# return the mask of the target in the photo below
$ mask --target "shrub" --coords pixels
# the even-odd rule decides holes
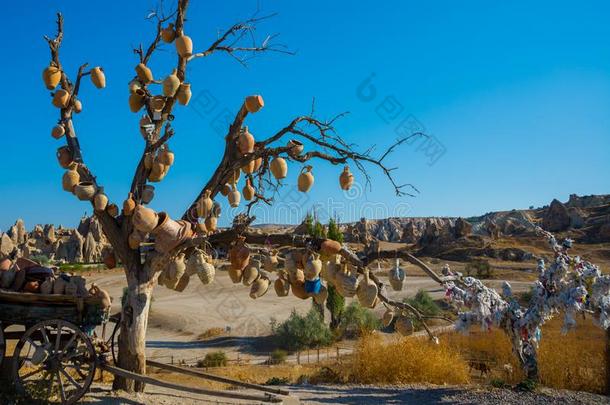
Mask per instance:
[[[359,337],[381,328],[381,321],[373,313],[356,302],[352,302],[349,306],[346,307],[341,316],[339,327],[342,337],[352,338]]]
[[[328,296],[326,302],[326,307],[329,311],[331,315],[331,319],[330,326],[331,330],[335,330],[339,326],[343,313],[345,309],[345,298],[339,294],[334,286],[329,284],[327,288]]]
[[[270,363],[273,364],[281,364],[285,363],[288,353],[284,350],[280,349],[276,349],[271,353],[270,358]]]
[[[38,255],[34,255],[30,257],[31,260],[38,263],[43,266],[46,266],[50,264],[50,259],[45,255],[42,254]]]
[[[290,383],[290,382],[289,378],[285,377],[271,377],[273,378],[269,378],[265,383],[265,385],[286,385]]]
[[[313,348],[327,345],[332,342],[332,335],[330,330],[323,321],[319,313],[315,309],[311,309],[304,317],[293,310],[289,318],[285,321],[279,324],[274,320],[271,321],[271,327],[277,345],[282,348],[291,351],[295,351],[308,348]]]
[[[427,291],[420,289],[414,297],[405,299],[407,303],[414,307],[423,314],[431,316],[439,315],[441,313],[441,309]]]
[[[224,351],[217,351],[215,352],[211,352],[206,354],[203,360],[199,360],[197,363],[197,367],[221,367],[227,365],[227,357]]]
[[[469,276],[474,272],[478,278],[489,278],[492,274],[492,270],[491,266],[488,261],[480,259],[475,259],[466,265],[465,270],[466,274]]]

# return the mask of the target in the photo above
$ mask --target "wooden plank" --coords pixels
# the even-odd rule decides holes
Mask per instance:
[[[192,369],[158,362],[150,360],[146,360],[147,365],[161,369],[189,375],[205,379],[252,389],[280,395],[290,395],[289,391],[240,381],[215,375]]]
[[[33,303],[65,305],[76,305],[81,298],[85,304],[88,305],[102,306],[102,298],[96,297],[88,297],[80,298],[68,295],[44,294],[38,294],[23,292],[16,292],[4,290],[0,290],[0,303]]]
[[[135,380],[144,383],[181,391],[210,396],[253,401],[257,401],[275,403],[279,403],[283,402],[282,399],[269,394],[265,395],[258,395],[244,394],[228,391],[221,391],[198,388],[185,386],[178,384],[171,383],[135,373],[130,372],[107,364],[100,364],[99,367],[104,370],[116,375],[126,378]]]

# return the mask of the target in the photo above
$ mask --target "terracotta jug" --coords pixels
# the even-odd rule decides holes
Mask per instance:
[[[241,171],[245,173],[246,174],[250,174],[254,173],[255,169],[255,161],[253,160],[251,160],[243,166],[241,167]]]
[[[356,293],[358,283],[358,279],[356,275],[350,270],[347,264],[345,264],[342,272],[337,274],[341,277],[337,277],[337,281],[341,283],[341,288],[344,297],[353,297]]]
[[[82,112],[82,104],[80,100],[76,99],[74,99],[73,104],[73,108],[74,112],[78,114],[78,113]]]
[[[215,232],[217,229],[217,217],[213,215],[209,215],[205,220],[204,222],[206,230],[211,233]]]
[[[65,132],[65,129],[63,125],[59,124],[55,126],[54,126],[51,132],[52,137],[56,139],[59,139],[64,136]]]
[[[400,266],[400,260],[396,259],[394,268],[390,269],[388,273],[388,276],[390,284],[395,291],[401,291],[403,288],[405,278],[405,274],[404,270]]]
[[[190,37],[183,34],[175,38],[175,44],[177,52],[180,57],[187,58],[192,55],[193,45],[192,41]]]
[[[63,109],[68,107],[67,106],[69,105],[70,97],[70,93],[67,91],[63,89],[58,89],[54,94],[52,101],[52,103],[55,107]]]
[[[153,210],[142,205],[137,205],[134,210],[132,221],[135,228],[140,231],[144,233],[148,233],[152,231],[158,224],[159,218],[157,213]]]
[[[58,147],[56,155],[59,163],[61,167],[66,169],[70,167],[70,166],[73,162],[73,156],[71,150],[68,146],[63,146],[59,148]]]
[[[239,206],[241,198],[240,192],[236,189],[235,184],[234,185],[233,183],[231,192],[229,192],[228,197],[229,202],[231,207],[235,208]]]
[[[89,201],[93,200],[97,190],[95,184],[89,181],[84,181],[76,185],[73,190],[78,199],[82,201]]]
[[[55,65],[51,65],[44,69],[42,74],[43,80],[45,85],[48,90],[52,90],[56,88],[59,83],[61,79],[61,72]]]
[[[147,184],[146,186],[145,184],[142,190],[141,200],[142,204],[148,204],[152,201],[154,197],[154,193],[155,189],[154,186]]]
[[[322,269],[322,263],[320,259],[318,254],[312,253],[308,257],[305,265],[304,274],[306,280],[311,281],[319,278],[319,275]]]
[[[333,240],[329,239],[325,239],[321,244],[320,249],[320,253],[323,255],[329,256],[338,254],[341,250],[342,246],[340,242]]]
[[[249,177],[246,181],[246,185],[242,188],[242,193],[245,199],[249,201],[253,199],[255,194],[255,190],[252,186]]]
[[[287,147],[290,148],[288,152],[289,155],[294,157],[298,156],[302,153],[304,149],[304,145],[299,141],[295,139],[291,139],[287,144]]]
[[[361,305],[366,308],[374,308],[377,300],[378,287],[369,277],[369,272],[368,268],[364,268],[364,277],[362,281],[358,284],[357,290],[357,294],[358,300]]]
[[[244,269],[243,274],[242,281],[245,286],[249,286],[260,277],[260,260],[252,260],[248,266]]]
[[[108,197],[105,195],[103,187],[99,187],[97,193],[94,198],[94,209],[97,211],[103,211],[106,209],[108,202]]]
[[[403,314],[396,319],[395,324],[395,330],[402,335],[405,336],[411,335],[413,333],[414,329],[413,323],[411,319],[406,317]]]
[[[99,287],[94,283],[93,282],[88,292],[90,296],[100,299],[104,308],[110,307],[111,305],[111,298],[108,292],[104,290]]]
[[[171,74],[166,77],[163,82],[163,94],[167,97],[174,97],[180,86],[180,81],[177,75],[177,71],[178,70],[174,69]]]
[[[388,308],[387,308],[382,317],[382,322],[384,326],[384,327],[388,327],[392,322],[394,318],[394,312],[392,309]]]
[[[276,279],[274,283],[274,288],[276,293],[278,297],[284,297],[288,295],[290,290],[290,283],[285,279],[281,277],[277,279]]]
[[[242,154],[252,153],[254,149],[255,141],[254,137],[249,131],[247,125],[241,132],[237,140],[238,151]]]
[[[211,196],[211,191],[206,189],[203,194],[202,198],[198,201],[197,206],[197,213],[198,217],[202,218],[206,218],[211,212],[213,207],[213,201],[210,196]]]
[[[187,106],[192,96],[191,85],[187,83],[181,83],[176,96],[179,104]]]
[[[91,80],[95,87],[99,89],[104,88],[105,88],[106,84],[105,74],[104,73],[101,67],[95,67],[91,70],[90,77],[91,75]]]
[[[157,160],[155,159],[152,165],[152,167],[150,172],[148,176],[148,180],[151,182],[158,182],[162,180],[165,176],[166,174],[165,165],[164,165]]]
[[[129,105],[131,112],[137,113],[144,105],[145,101],[145,92],[141,89],[137,89],[134,93],[130,94],[129,99]]]
[[[190,278],[187,274],[184,274],[180,279],[178,283],[175,287],[174,290],[178,292],[183,292],[189,284]]]
[[[80,181],[80,176],[77,170],[78,165],[74,163],[70,165],[69,170],[64,173],[62,180],[62,186],[64,190],[68,192],[73,193],[75,187]]]
[[[310,297],[308,292],[306,292],[305,287],[305,282],[303,281],[295,281],[290,283],[291,289],[292,292],[295,297],[302,299],[306,299]]]
[[[176,247],[192,236],[192,230],[190,225],[187,221],[181,220],[175,221],[169,217],[168,213],[162,212],[158,214],[159,218],[157,226],[151,231],[155,238],[155,250],[161,253],[169,253],[172,249]]]
[[[260,157],[258,158],[253,160],[254,165],[253,168],[253,172],[255,172],[259,170],[262,165],[263,159],[262,161],[262,157]]]
[[[311,172],[312,166],[309,165],[304,167],[301,171],[301,173],[298,178],[298,190],[301,192],[308,192],[311,188],[314,183],[314,178]]]
[[[11,267],[12,266],[12,262],[11,260],[7,258],[4,258],[0,260],[0,272],[8,271]]]
[[[264,107],[264,101],[261,95],[253,95],[246,97],[245,102],[245,104],[244,102],[247,111],[250,113],[255,113],[259,111],[260,109]]]
[[[235,269],[231,267],[230,267],[228,271],[231,281],[235,284],[241,283],[242,278],[243,274],[243,271],[239,269]]]
[[[264,268],[268,271],[275,271],[277,268],[279,262],[278,257],[278,250],[274,249],[266,255],[264,257]]]
[[[323,269],[321,273],[321,277],[334,286],[336,283],[336,276],[340,268],[340,264],[336,257],[332,257],[329,261],[324,264]]]
[[[256,280],[252,283],[249,296],[253,299],[259,298],[266,294],[269,288],[270,284],[270,279],[265,276],[261,276]]]
[[[129,93],[132,94],[136,92],[137,90],[142,89],[142,85],[139,79],[133,79],[128,83]]]
[[[271,161],[270,165],[270,169],[274,177],[279,180],[280,179],[284,179],[287,175],[288,168],[285,159],[280,157],[276,157]]]
[[[115,217],[118,215],[118,207],[116,204],[112,203],[111,203],[107,205],[106,210],[106,211],[110,216]]]
[[[175,38],[176,34],[174,29],[174,25],[173,23],[169,23],[168,27],[163,28],[161,32],[161,38],[162,38],[164,42],[169,43],[173,42]]]
[[[230,249],[229,248],[228,257],[232,268],[240,270],[244,270],[249,263],[250,257],[250,250],[245,242],[245,237],[239,236]]]
[[[132,193],[128,193],[128,197],[123,203],[123,215],[126,216],[131,216],[133,213],[136,206],[136,201],[135,203],[134,197]]]
[[[353,183],[354,179],[354,177],[350,170],[349,166],[345,165],[344,169],[339,178],[339,181],[341,189],[346,190],[346,191],[350,189]]]
[[[221,195],[226,196],[224,197],[228,196],[228,195],[231,190],[231,186],[227,183],[226,183],[221,187],[220,191]]]
[[[175,157],[174,153],[170,150],[168,145],[166,143],[162,148],[159,154],[158,159],[161,163],[167,166],[172,166],[174,163]]]
[[[157,96],[152,97],[150,101],[150,107],[153,111],[157,112],[161,112],[165,106],[166,104],[166,100],[164,96],[157,95]]]
[[[145,65],[146,64],[140,63],[135,68],[136,73],[140,81],[146,85],[147,84],[151,83],[154,79],[153,78],[152,70]]]

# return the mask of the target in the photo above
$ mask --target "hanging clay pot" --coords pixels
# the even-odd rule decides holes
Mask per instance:
[[[287,268],[288,278],[291,284],[295,283],[296,282],[306,282],[303,270],[295,267],[294,268],[288,269]]]
[[[118,214],[118,207],[116,204],[112,203],[109,203],[106,208],[106,212],[112,217],[116,217]]]
[[[59,163],[61,167],[66,169],[70,167],[70,166],[73,162],[73,156],[70,147],[66,146],[62,146],[57,149],[57,151],[56,155]]]
[[[246,181],[246,185],[242,188],[242,193],[245,199],[249,201],[253,199],[255,194],[255,190],[252,186],[249,177]]]
[[[261,168],[263,161],[262,157],[260,157],[258,158],[253,160],[254,164],[254,167],[253,172],[255,172],[259,170]]]
[[[279,180],[279,179],[283,179],[286,177],[288,169],[287,164],[284,158],[279,157],[275,157],[271,162],[270,165],[270,169],[274,177]]]
[[[189,274],[184,274],[180,279],[174,289],[175,291],[179,292],[183,292],[189,284],[190,278],[188,275]]]
[[[328,289],[323,284],[320,288],[319,292],[313,296],[315,302],[319,305],[323,305],[326,300],[328,296]]]
[[[142,205],[137,205],[134,210],[132,221],[135,228],[141,232],[148,233],[152,231],[158,224],[159,218],[157,213],[153,210]]]
[[[161,253],[169,253],[172,249],[176,247],[192,236],[192,230],[190,225],[187,221],[181,220],[175,221],[169,217],[168,213],[162,212],[158,214],[159,218],[157,226],[151,231],[155,238],[155,250]]]
[[[231,190],[231,186],[227,183],[226,183],[221,187],[220,194],[226,197],[229,193]]]
[[[262,276],[252,283],[249,296],[253,299],[259,298],[266,294],[269,288],[270,284],[270,280],[266,276]]]
[[[61,71],[55,66],[51,65],[44,69],[42,75],[43,80],[47,89],[52,90],[56,88],[59,83],[61,79]]]
[[[172,289],[176,288],[181,278],[186,274],[185,254],[179,254],[170,261],[167,268],[167,273],[166,277],[165,282],[166,287]]]
[[[163,94],[167,97],[174,97],[180,86],[180,80],[177,75],[177,71],[178,70],[174,69],[171,74],[166,77],[163,82]]]
[[[151,83],[154,79],[153,78],[152,70],[145,65],[146,64],[140,63],[135,68],[136,73],[140,81],[146,85],[147,84]]]
[[[259,111],[260,109],[264,107],[264,101],[261,95],[254,95],[250,96],[247,96],[245,100],[245,104],[246,110],[250,113],[255,113]]]
[[[228,271],[231,281],[235,284],[241,283],[242,278],[243,274],[243,271],[239,269],[235,269],[231,267],[230,267]]]
[[[281,278],[276,279],[274,283],[274,288],[276,293],[278,297],[284,297],[288,295],[290,290],[290,284],[286,279],[279,277]]]
[[[339,254],[341,250],[342,246],[340,242],[333,240],[329,239],[325,239],[321,244],[320,249],[320,253],[327,256]]]
[[[182,83],[179,87],[176,97],[178,101],[179,104],[187,106],[192,96],[191,85],[187,83]]]
[[[140,120],[139,122],[140,126],[140,132],[142,136],[145,140],[149,138],[150,134],[149,133],[149,129],[154,129],[153,123],[152,120],[148,114],[144,114]],[[147,155],[149,154],[151,153],[147,153]]]
[[[165,97],[158,95],[151,98],[150,103],[150,107],[153,111],[157,112],[161,112],[165,106],[166,105],[166,101]]]
[[[337,275],[341,270],[339,259],[338,257],[332,257],[326,264],[323,278],[329,283],[336,285],[337,283]]]
[[[142,190],[141,199],[142,204],[148,204],[153,200],[154,196],[154,190],[155,190],[154,186],[148,184],[144,186]]]
[[[78,114],[78,113],[82,112],[82,104],[80,100],[74,98],[73,105],[74,112]]]
[[[173,23],[169,23],[167,27],[163,28],[161,31],[161,38],[162,38],[164,42],[169,43],[173,42],[175,38],[176,34],[174,29],[174,25]]]
[[[265,270],[270,271],[275,271],[277,268],[279,262],[278,257],[278,250],[274,249],[266,255],[264,257],[264,266]]]
[[[213,207],[213,201],[210,196],[211,196],[211,190],[205,189],[202,198],[198,201],[197,206],[197,213],[198,217],[202,218],[206,218],[210,214]]]
[[[358,283],[358,279],[356,275],[350,270],[347,264],[344,264],[343,271],[337,275],[336,280],[341,284],[341,288],[344,297],[353,297],[356,293]]]
[[[308,257],[305,265],[304,274],[306,280],[310,281],[314,280],[318,278],[322,268],[322,263],[320,259],[318,254],[312,253]]]
[[[237,140],[238,151],[242,154],[252,153],[254,149],[255,141],[254,137],[249,131],[246,125],[241,132]]]
[[[162,180],[165,176],[166,175],[165,166],[157,160],[155,158],[155,161],[153,162],[151,170],[148,176],[148,180],[151,182],[158,182]]]
[[[368,268],[364,268],[364,276],[363,280],[359,282],[357,289],[357,295],[360,305],[366,308],[374,308],[377,300],[378,287],[369,277],[369,272]]]
[[[106,308],[110,307],[112,302],[111,298],[108,292],[100,288],[94,283],[92,283],[91,287],[88,291],[89,295],[98,299],[101,300],[102,304],[103,307]]]
[[[291,139],[287,144],[288,145],[286,146],[290,148],[288,152],[289,155],[294,157],[299,155],[303,152],[304,146],[301,142],[295,139]]]
[[[190,275],[197,274],[201,282],[205,285],[210,284],[214,280],[215,274],[215,269],[213,265],[209,262],[209,257],[203,250],[199,249],[195,249],[191,254],[188,259],[187,264],[187,273]]]
[[[136,79],[131,80],[128,85],[129,91],[129,93],[132,94],[136,92],[137,90],[142,89],[142,84]]]
[[[260,277],[260,260],[252,260],[250,264],[246,266],[243,272],[243,276],[242,281],[245,286],[249,286],[256,280]]]
[[[206,217],[205,222],[204,222],[206,230],[211,233],[215,232],[217,229],[217,219],[218,218],[213,215],[208,215],[210,216]]]
[[[101,67],[95,67],[91,70],[90,77],[91,75],[91,80],[95,87],[99,88],[97,89],[105,88],[106,84],[105,74],[104,73]]]
[[[232,190],[229,192],[228,197],[229,202],[231,207],[235,208],[239,206],[241,198],[240,192],[236,189],[235,185],[236,184],[232,185]]]
[[[394,318],[394,312],[392,309],[388,308],[387,308],[382,317],[382,322],[384,326],[384,327],[388,327],[392,322]]]
[[[407,336],[412,334],[414,330],[414,326],[412,320],[402,315],[396,319],[394,326],[396,331],[402,335]]]
[[[78,165],[74,163],[70,165],[69,170],[64,173],[62,180],[62,186],[64,190],[68,192],[73,193],[75,187],[80,181],[80,176],[77,170]]]
[[[339,178],[339,181],[341,189],[346,191],[350,189],[353,183],[354,179],[354,177],[350,170],[349,166],[345,165],[344,169]]]
[[[63,125],[59,124],[55,126],[54,126],[51,132],[52,137],[56,139],[59,139],[64,136],[65,132],[65,129]]]
[[[181,35],[175,38],[175,43],[176,49],[180,57],[189,57],[192,55],[193,45],[191,38],[185,35]]]
[[[305,288],[305,282],[303,281],[295,281],[290,283],[291,289],[292,292],[295,297],[302,299],[306,299],[310,297]]]
[[[133,193],[129,193],[127,198],[123,203],[123,215],[126,216],[131,216],[133,213],[135,209],[136,203],[134,199]]]
[[[174,163],[175,157],[174,153],[170,150],[168,145],[166,144],[165,144],[159,154],[158,157],[159,162],[167,166],[172,166]]]
[[[250,250],[247,246],[245,242],[245,237],[237,237],[237,239],[229,250],[228,255],[229,260],[232,268],[240,270],[244,270],[249,263],[250,257]]]
[[[91,201],[94,197],[96,193],[97,189],[93,182],[88,181],[84,181],[76,185],[73,190],[78,199],[82,201]]]
[[[250,174],[254,173],[255,167],[255,161],[253,160],[251,160],[243,166],[241,167],[241,171],[242,171],[246,174]]]
[[[135,250],[139,248],[143,238],[139,231],[135,229],[129,234],[128,239],[128,244],[130,248],[130,249]]]
[[[129,105],[131,112],[137,113],[144,105],[145,101],[145,92],[141,89],[137,89],[134,93],[130,94],[129,99]]]
[[[103,211],[106,209],[108,202],[108,197],[105,195],[103,187],[99,187],[93,201],[94,209],[97,211]]]
[[[400,260],[396,259],[394,268],[390,269],[388,273],[388,276],[390,284],[395,291],[401,291],[403,288],[405,278],[405,274],[404,270],[400,266]]]
[[[314,183],[314,178],[311,172],[312,166],[309,165],[304,167],[301,171],[301,173],[298,178],[298,190],[301,192],[308,192],[311,188]]]
[[[61,109],[65,108],[69,105],[70,97],[70,93],[64,89],[60,89],[55,92],[53,97],[52,104],[56,107]]]

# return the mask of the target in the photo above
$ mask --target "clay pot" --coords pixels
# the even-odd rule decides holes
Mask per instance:
[[[382,322],[384,326],[384,327],[388,327],[392,322],[394,318],[394,312],[392,309],[388,308],[384,313],[382,317]]]
[[[326,300],[328,296],[328,290],[326,286],[322,285],[319,292],[313,296],[314,300],[318,305],[323,305]]]
[[[180,57],[189,57],[192,55],[193,45],[191,38],[185,35],[181,35],[175,38],[175,44],[177,52]]]
[[[205,285],[210,284],[214,280],[215,274],[215,269],[213,265],[209,262],[209,258],[207,254],[203,251],[197,248],[189,257],[187,263],[187,273],[191,275],[193,274],[197,274],[201,282]]]
[[[249,263],[250,257],[250,250],[246,245],[244,237],[238,237],[233,246],[229,249],[228,256],[232,268],[240,270],[244,270]]]
[[[84,201],[89,201],[93,200],[97,190],[95,184],[89,181],[81,182],[74,187],[73,191],[79,200]]]
[[[63,174],[62,181],[62,186],[64,190],[68,192],[73,193],[75,187],[80,181],[80,176],[77,170],[78,166],[77,164],[72,164],[69,169]]]
[[[318,254],[311,253],[308,258],[305,265],[304,274],[306,280],[311,281],[317,279],[322,269],[322,263],[320,259]]]
[[[136,206],[136,201],[135,203],[134,197],[132,193],[128,193],[128,197],[123,203],[123,215],[126,216],[131,216],[133,213]]]
[[[207,231],[212,233],[216,231],[217,229],[217,217],[213,216],[214,215],[209,215],[205,220],[204,224]]]
[[[58,147],[56,155],[59,163],[61,167],[66,169],[70,167],[70,166],[73,162],[73,157],[71,149],[67,146],[63,146],[59,148]]]
[[[167,277],[165,280],[165,285],[171,289],[175,289],[181,278],[185,275],[186,271],[185,254],[179,254],[169,262],[167,269]]]
[[[137,80],[139,79],[133,79],[133,80],[129,82],[128,87],[129,89],[129,93],[132,94],[139,90],[140,89],[142,89],[142,84]]]
[[[51,134],[53,138],[58,139],[59,139],[64,136],[65,132],[65,129],[63,125],[59,124],[52,128]]]
[[[180,279],[174,289],[175,291],[179,292],[183,292],[189,284],[190,278],[188,275],[189,274],[184,274]]]
[[[395,266],[388,271],[388,276],[390,284],[395,291],[401,291],[403,288],[405,277],[406,274],[402,268],[400,268],[400,260],[396,258]]]
[[[301,173],[298,178],[298,190],[301,192],[308,192],[314,184],[314,178],[311,172],[312,166],[309,165],[304,167],[301,171]]]
[[[176,96],[179,104],[187,106],[192,96],[191,85],[187,83],[181,83]]]
[[[55,107],[63,109],[68,107],[67,106],[69,105],[70,97],[70,93],[67,91],[63,89],[58,89],[54,94],[52,101],[52,103]]]
[[[103,187],[99,187],[97,193],[94,198],[93,202],[94,208],[97,211],[103,211],[106,209],[108,202],[108,197],[105,195]]]
[[[132,221],[135,228],[141,232],[146,233],[150,232],[157,227],[159,219],[158,214],[153,210],[142,205],[137,205],[134,210]]]
[[[259,298],[266,294],[270,285],[270,281],[266,276],[262,276],[252,283],[249,296],[253,299]]]
[[[150,103],[150,107],[153,111],[158,112],[162,111],[166,104],[166,98],[162,96],[158,95],[151,98]]]
[[[198,217],[202,218],[206,218],[211,212],[213,207],[213,201],[210,196],[211,196],[211,191],[206,189],[203,194],[202,198],[198,201],[197,206],[197,213]]]
[[[241,132],[237,140],[237,146],[240,153],[243,154],[252,153],[254,149],[255,141],[254,137],[249,131],[246,125]]]
[[[343,296],[346,297],[352,297],[356,294],[358,283],[358,279],[356,275],[349,269],[347,264],[344,264],[344,268],[341,272],[337,274],[336,278],[337,284],[340,284],[340,288]]]
[[[152,165],[152,166],[151,170],[148,176],[148,180],[151,182],[158,182],[162,180],[165,176],[167,172],[166,173],[166,168],[163,164],[156,160],[155,160]]]
[[[235,269],[231,267],[228,271],[231,281],[235,284],[240,283],[242,279],[243,273],[243,271],[239,269]]]
[[[320,253],[327,256],[339,254],[342,246],[340,242],[333,240],[329,239],[325,239],[321,244],[320,249]]]
[[[153,154],[149,152],[145,154],[144,159],[144,165],[145,169],[150,170],[152,169],[154,162],[155,158]]]
[[[5,258],[1,260],[0,261],[0,271],[5,272],[3,271],[8,271],[11,267],[12,266],[12,262],[10,259],[6,258]]]
[[[295,139],[291,139],[287,144],[287,148],[288,146],[290,148],[288,152],[289,155],[295,157],[293,156],[298,156],[303,152],[304,146],[301,142]]]
[[[245,286],[249,286],[260,277],[260,260],[252,260],[250,264],[244,269],[243,273],[242,282]]]
[[[145,184],[142,190],[141,199],[142,204],[148,204],[153,200],[154,196],[154,190],[155,190],[154,186],[150,185],[146,185]]]
[[[246,181],[246,185],[242,188],[242,193],[245,199],[249,201],[253,199],[255,194],[255,190],[252,186],[249,177]]]
[[[163,212],[158,214],[159,218],[157,226],[150,232],[155,236],[155,250],[161,253],[169,253],[172,249],[176,247],[192,236],[192,230],[190,225],[187,221],[181,220],[175,221],[171,219],[167,213]]]
[[[271,172],[276,179],[284,179],[287,175],[288,168],[285,159],[280,157],[277,157],[272,160],[270,164],[270,168]]]
[[[358,284],[357,290],[357,294],[358,300],[361,305],[366,308],[374,308],[377,300],[378,288],[376,284],[369,278],[369,270],[365,267],[364,273],[364,277],[362,281]]]
[[[229,192],[228,197],[229,202],[231,207],[235,208],[239,206],[241,198],[240,192],[235,188],[235,185],[232,185],[232,190]]]
[[[305,280],[306,282],[303,270],[295,267],[287,270],[288,274],[288,278],[291,284],[295,283],[296,282],[303,282],[304,284]]]
[[[82,104],[80,100],[76,99],[73,102],[73,108],[74,112],[78,114],[78,113],[82,112]]]
[[[128,244],[130,248],[130,249],[134,250],[139,249],[141,243],[143,238],[139,231],[135,229],[129,234],[128,239]]]
[[[116,204],[112,203],[111,203],[107,205],[106,211],[110,216],[115,217],[118,215],[118,207]]]
[[[303,281],[290,282],[291,290],[294,296],[301,299],[305,299],[309,298],[309,293],[306,292],[305,287],[305,282]]]
[[[290,283],[286,280],[285,279],[280,277],[281,278],[276,279],[274,283],[274,288],[276,293],[278,297],[284,297],[288,295],[290,290]]]
[[[42,75],[43,80],[45,85],[48,90],[52,90],[56,88],[59,83],[61,79],[61,71],[55,66],[51,65],[44,69]]]
[[[174,69],[171,74],[166,77],[163,82],[163,94],[167,97],[174,97],[180,86],[180,81],[177,75],[177,71],[178,70]]]
[[[105,75],[101,67],[94,67],[91,71],[91,80],[95,87],[99,89],[103,88],[106,86],[106,82]]]
[[[251,160],[243,166],[241,167],[241,171],[242,171],[246,174],[250,174],[254,173],[255,168],[255,164],[254,160]]]
[[[173,23],[169,23],[169,25],[161,30],[161,37],[164,42],[169,43],[173,42],[175,38],[176,34],[174,29],[174,25]]]
[[[231,190],[231,186],[227,183],[226,183],[221,187],[220,194],[226,197],[229,193]]]
[[[278,259],[278,251],[274,249],[268,254],[264,256],[264,268],[268,271],[275,271],[277,268],[279,260]]]
[[[255,172],[259,170],[262,165],[263,159],[262,161],[262,157],[260,157],[258,158],[253,160],[254,166],[253,172]]]
[[[140,63],[135,68],[136,73],[140,81],[146,85],[147,84],[151,83],[154,79],[153,78],[152,70],[145,65],[146,64]]]
[[[40,293],[43,294],[52,294],[53,292],[53,287],[55,279],[51,277],[47,277],[40,285]]]
[[[247,96],[244,103],[247,111],[250,113],[255,113],[259,111],[260,109],[264,107],[264,101],[261,95],[253,95],[251,96]]]
[[[353,175],[350,171],[349,166],[345,165],[344,169],[339,178],[339,181],[341,189],[346,190],[346,191],[350,189],[352,185],[354,180],[354,176]]]
[[[26,282],[22,289],[24,292],[33,293],[39,293],[40,291],[39,281],[29,281],[27,282]]]
[[[137,89],[134,93],[130,94],[129,99],[129,105],[131,112],[137,113],[144,105],[145,101],[145,92],[141,89]]]
[[[402,315],[396,319],[394,326],[396,331],[402,335],[407,336],[412,334],[414,330],[414,328],[412,320]]]
[[[90,296],[100,299],[104,308],[110,307],[112,302],[111,298],[108,292],[100,288],[99,288],[94,282],[88,292]]]

